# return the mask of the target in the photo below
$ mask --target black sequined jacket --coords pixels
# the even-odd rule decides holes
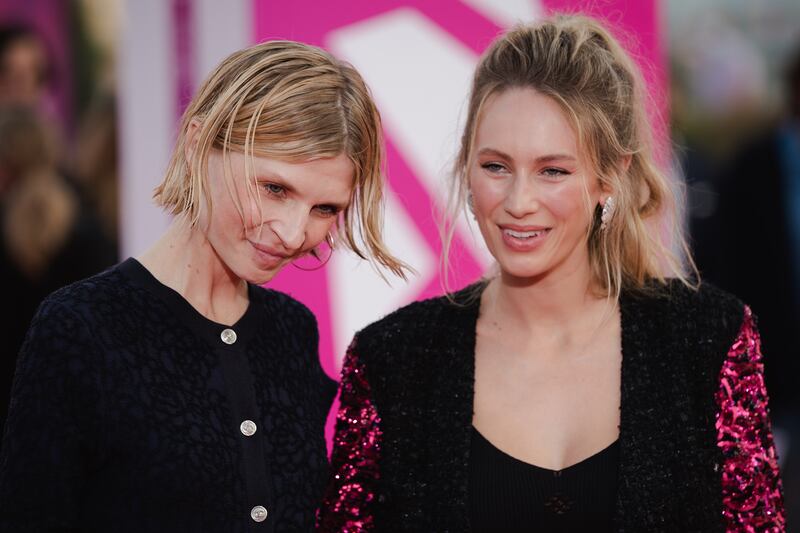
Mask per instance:
[[[313,531],[315,511],[324,489],[328,470],[323,429],[336,387],[319,366],[316,321],[308,309],[285,294],[250,285],[248,309],[238,322],[230,327],[207,320],[174,290],[159,283],[141,264],[131,259],[103,273],[60,290],[46,299],[34,319],[18,361],[0,461],[0,532],[228,533]]]
[[[784,520],[781,487],[768,416],[758,335],[750,310],[734,297],[707,285],[695,292],[674,281],[656,293],[624,292],[621,297],[622,354],[619,484],[614,522],[620,532],[756,531],[782,531]],[[469,532],[468,483],[470,440],[473,412],[475,327],[479,312],[479,298],[466,299],[475,287],[454,296],[465,305],[457,306],[443,298],[414,303],[365,328],[356,337],[346,357],[340,391],[341,402],[332,458],[333,477],[317,522],[320,531],[352,531]]]

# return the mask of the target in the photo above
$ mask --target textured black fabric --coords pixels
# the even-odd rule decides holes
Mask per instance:
[[[179,532],[310,531],[327,472],[324,424],[336,386],[320,368],[317,352],[318,336],[314,317],[305,307],[283,294],[253,286],[249,288],[250,305],[242,318],[232,327],[238,337],[231,346],[221,341],[222,326],[203,317],[175,292],[155,280],[137,261],[130,259],[109,271],[61,290],[48,297],[38,311],[20,355],[0,462],[0,531]],[[266,520],[258,524],[249,517],[254,505],[262,505],[269,511]],[[246,438],[239,429],[244,418],[256,422],[256,434]]]
[[[469,505],[472,530],[477,533],[528,533],[532,531],[545,531],[551,533],[571,533],[578,532],[609,533],[613,531],[613,525],[619,457],[618,441],[580,462],[558,471],[542,468],[519,460],[498,449],[473,427],[470,457]]]
[[[723,459],[716,444],[714,395],[721,366],[744,318],[743,304],[735,298],[707,284],[695,293],[676,281],[661,289],[638,293],[624,292],[620,300],[622,328],[622,370],[619,484],[616,501],[615,527],[618,531],[679,532],[723,530],[721,484],[719,467]],[[479,295],[483,285],[474,285],[454,295],[459,306],[442,297],[414,303],[391,314],[357,333],[356,346],[374,397],[383,433],[380,466],[381,478],[375,517],[380,531],[439,532],[464,532],[470,530],[468,500],[470,448],[473,411],[475,328],[479,312]]]

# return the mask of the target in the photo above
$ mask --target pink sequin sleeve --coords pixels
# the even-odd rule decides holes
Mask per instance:
[[[340,385],[340,405],[337,416],[331,460],[332,475],[317,517],[317,530],[325,532],[352,533],[374,531],[374,520],[372,510],[376,495],[376,485],[380,475],[378,464],[381,440],[380,419],[371,397],[371,390],[365,374],[364,364],[358,358],[355,340],[345,356]]]
[[[723,451],[722,484],[723,514],[727,532],[780,532],[785,530],[785,516],[781,485],[775,448],[769,420],[759,336],[751,310],[745,306],[744,319],[736,340],[729,350],[720,374],[720,386],[716,396],[718,411],[716,423],[718,447]]]

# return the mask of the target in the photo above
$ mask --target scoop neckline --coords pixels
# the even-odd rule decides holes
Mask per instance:
[[[516,457],[501,449],[494,444],[486,437],[472,424],[473,435],[481,441],[487,446],[508,460],[532,469],[552,474],[562,474],[566,472],[575,470],[595,462],[600,458],[614,451],[619,445],[619,437],[603,448],[595,452],[583,459],[561,469],[552,469],[540,466],[526,461]]]

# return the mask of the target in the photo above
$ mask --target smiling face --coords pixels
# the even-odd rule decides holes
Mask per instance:
[[[504,276],[526,281],[548,278],[562,279],[570,274],[589,272],[590,266],[586,241],[595,206],[604,196],[598,181],[579,153],[577,137],[564,112],[554,100],[531,88],[514,88],[492,95],[486,100],[475,133],[474,150],[469,169],[469,184],[473,199],[475,217],[488,248],[497,261]]]
[[[255,192],[249,192],[245,169],[245,156],[239,152],[229,152],[227,156],[228,176],[225,176],[222,150],[213,149],[208,158],[208,193],[213,200],[211,210],[203,209],[199,223],[216,255],[228,270],[240,278],[260,285],[272,279],[283,266],[299,256],[308,253],[324,240],[340,213],[350,202],[354,181],[354,166],[345,154],[302,162],[294,162],[253,156],[252,162],[256,183]],[[238,208],[236,198],[242,209],[241,214]]]

